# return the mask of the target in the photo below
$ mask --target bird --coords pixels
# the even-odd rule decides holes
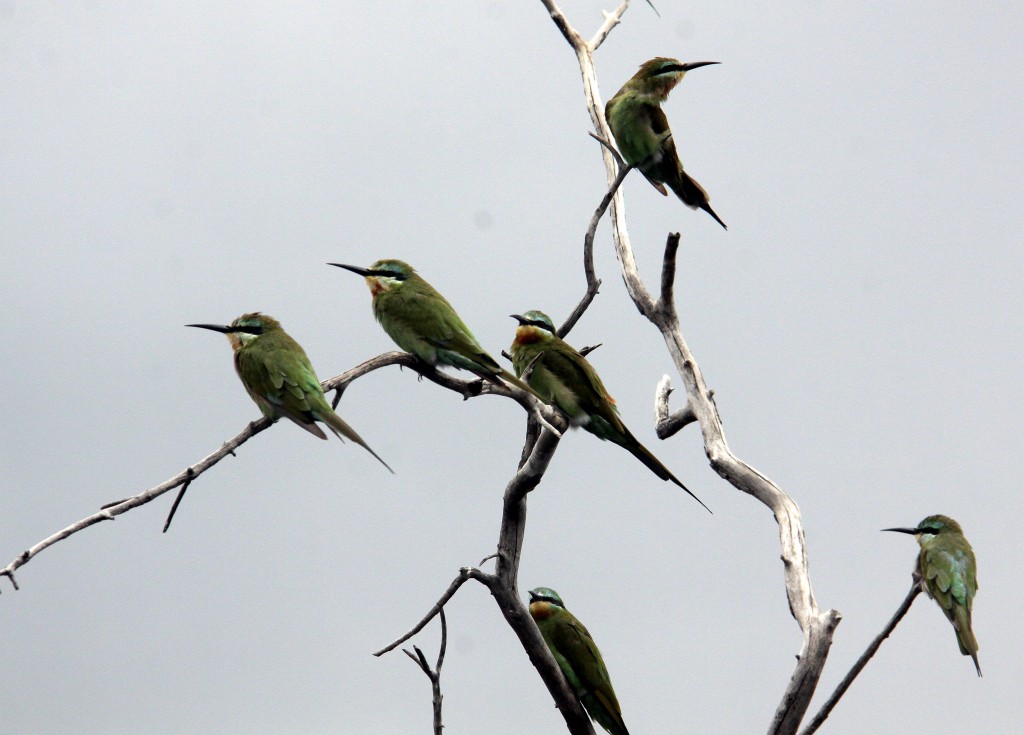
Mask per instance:
[[[236,371],[247,392],[266,418],[276,421],[283,416],[323,441],[328,438],[316,422],[322,422],[339,438],[347,438],[363,447],[393,473],[391,468],[328,404],[319,380],[303,348],[288,335],[277,320],[259,312],[245,313],[226,326],[214,324],[189,324],[185,326],[210,330],[226,334],[233,350]]]
[[[609,440],[629,451],[662,480],[671,481],[689,494],[710,512],[706,505],[679,480],[647,449],[635,438],[621,420],[614,399],[609,395],[595,369],[580,353],[556,335],[554,326],[549,316],[540,311],[530,310],[521,315],[510,315],[519,322],[510,352],[517,375],[522,376],[528,372],[527,381],[537,392],[542,400],[560,409],[567,417],[571,425],[581,427],[602,440]]]
[[[882,530],[915,535],[921,548],[917,565],[921,589],[934,599],[954,628],[961,653],[972,657],[978,676],[982,676],[977,654],[979,646],[972,628],[972,610],[974,598],[978,590],[975,555],[960,526],[954,519],[943,515],[932,515],[925,518],[914,528],[890,528]]]
[[[371,292],[373,313],[384,330],[400,348],[412,354],[432,368],[443,365],[465,370],[495,384],[509,383],[539,398],[535,390],[499,365],[482,347],[448,301],[407,263],[396,259],[381,259],[366,268],[338,263],[328,263],[364,276]]]
[[[602,726],[610,735],[629,735],[622,717],[621,711],[600,651],[586,627],[571,613],[566,609],[558,593],[549,588],[541,587],[529,591],[530,598],[529,611],[537,625],[546,644],[574,693],[592,719]]]
[[[684,171],[667,118],[660,106],[687,71],[720,62],[706,61],[684,63],[672,58],[657,57],[643,63],[638,70],[606,104],[605,117],[625,162],[638,168],[652,185],[663,195],[667,196],[666,183],[688,207],[703,209],[727,230],[727,226],[710,206],[707,191]]]

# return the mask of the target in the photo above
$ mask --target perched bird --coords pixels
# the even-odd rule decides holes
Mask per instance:
[[[529,369],[528,382],[544,401],[557,407],[567,416],[572,426],[579,426],[603,440],[609,440],[628,450],[661,479],[670,481],[682,488],[707,509],[704,504],[631,434],[620,418],[614,400],[608,393],[595,370],[581,354],[556,335],[552,320],[543,312],[532,310],[522,315],[510,315],[520,323],[510,350],[516,374],[521,376]]]
[[[932,515],[922,520],[916,528],[891,528],[882,530],[915,535],[921,548],[918,560],[921,589],[936,601],[955,629],[961,654],[972,656],[978,676],[982,675],[977,656],[979,648],[971,623],[973,601],[978,588],[975,555],[959,524],[951,518],[943,515]]]
[[[529,610],[554,658],[573,691],[592,719],[602,726],[610,735],[628,735],[617,699],[599,649],[584,625],[566,609],[559,595],[552,589],[542,587],[529,591],[530,601]]]
[[[211,324],[190,324],[185,326],[207,329],[226,334],[233,350],[236,371],[246,390],[266,418],[275,421],[283,416],[322,440],[328,438],[315,421],[323,422],[339,438],[348,438],[363,447],[389,469],[394,472],[328,404],[319,381],[303,348],[285,332],[276,319],[257,312],[242,315],[226,326]]]
[[[666,117],[660,106],[667,99],[670,92],[689,70],[721,62],[698,62],[684,63],[672,58],[657,57],[642,64],[639,69],[606,104],[605,116],[620,151],[627,164],[637,167],[657,190],[667,197],[666,183],[688,207],[702,209],[712,216],[723,228],[728,228],[709,205],[709,198],[705,190],[685,172],[678,156],[675,142]]]
[[[400,348],[414,355],[430,366],[447,365],[468,371],[481,378],[500,385],[504,381],[537,396],[534,390],[499,365],[480,345],[469,329],[444,297],[418,274],[412,266],[397,259],[382,259],[365,268],[337,263],[329,264],[364,276],[371,292],[373,313],[385,331]]]

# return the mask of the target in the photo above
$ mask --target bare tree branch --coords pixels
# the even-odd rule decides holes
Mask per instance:
[[[235,450],[254,436],[270,427],[272,422],[264,417],[250,423],[238,434],[213,452],[168,480],[128,498],[106,504],[98,511],[68,526],[24,551],[0,571],[0,576],[8,577],[15,589],[19,589],[13,573],[43,550],[97,523],[109,520],[132,509],[148,503],[172,489],[182,487],[178,500],[189,484],[228,455],[234,456]],[[479,395],[497,395],[513,399],[544,426],[555,432],[562,419],[556,410],[542,403],[530,394],[516,387],[477,380],[463,380],[434,369],[410,354],[396,351],[376,356],[347,371],[322,382],[325,391],[342,389],[355,379],[386,366],[397,365],[410,368],[439,385],[460,394],[466,399]],[[163,529],[168,527],[173,514],[173,507]]]
[[[441,613],[444,606],[467,580],[474,579],[491,588],[496,582],[495,576],[471,567],[462,567],[457,576],[438,600],[421,620],[404,635],[381,649],[373,653],[373,656],[378,657],[393,650],[410,639],[420,631],[436,616]]]
[[[440,675],[446,651],[447,629],[445,614],[443,608],[439,612],[441,628],[441,638],[439,654],[433,671],[426,660],[425,656],[419,647],[414,646],[415,656],[405,648],[402,652],[410,657],[421,669],[430,680],[432,688],[433,726],[434,735],[442,735],[443,730],[442,711],[442,704],[443,698],[440,687]]]
[[[605,21],[592,38],[587,44],[592,52],[597,50],[607,37],[613,28],[619,24],[622,16],[627,9],[629,5],[630,0],[623,0],[616,10],[611,13],[604,11]],[[653,3],[650,7],[654,8]],[[651,0],[647,0],[649,4]]]
[[[560,435],[540,428],[531,420],[526,439],[521,465],[505,488],[502,518],[494,575],[486,574],[477,569],[463,568],[438,601],[417,625],[400,638],[374,654],[379,656],[396,648],[417,633],[436,615],[440,614],[444,606],[467,579],[474,578],[487,586],[507,622],[519,638],[522,646],[543,680],[562,715],[570,732],[576,735],[593,735],[594,731],[588,716],[572,690],[543,640],[540,632],[518,594],[518,572],[526,525],[526,501],[529,493],[538,486],[560,441]],[[565,418],[558,417],[559,425],[566,426]]]
[[[876,653],[885,639],[893,632],[895,628],[909,610],[914,600],[921,591],[919,575],[915,571],[911,589],[903,601],[885,627],[875,638],[849,671],[823,706],[806,727],[802,730],[800,735],[811,735],[816,732],[828,717],[835,706],[862,670]]]
[[[614,245],[628,293],[640,312],[659,329],[685,386],[689,407],[701,427],[706,453],[713,468],[734,487],[755,497],[770,508],[778,524],[789,610],[802,629],[803,643],[797,666],[779,705],[769,730],[771,734],[795,733],[814,693],[840,614],[833,610],[822,612],[817,607],[810,581],[806,548],[799,509],[794,501],[769,479],[734,455],[726,442],[720,418],[699,368],[683,338],[675,308],[673,289],[678,236],[669,236],[662,271],[661,298],[656,302],[640,279],[627,232],[622,193],[615,191],[610,208]],[[607,141],[611,138],[603,112],[591,45],[579,43],[579,34],[573,31],[553,0],[541,0],[576,54],[583,82],[585,99],[597,136]],[[606,145],[602,152],[610,185],[619,174],[613,156]]]
[[[655,401],[655,425],[657,436],[662,440],[667,439],[692,422],[696,421],[696,416],[689,405],[673,414],[669,413],[669,398],[673,390],[669,376],[664,375],[657,385]]]
[[[632,167],[623,165],[620,170],[593,214],[584,239],[584,270],[587,283],[587,290],[580,302],[571,314],[557,331],[559,337],[564,338],[575,325],[592,302],[598,293],[602,281],[596,277],[593,252],[594,248],[594,241],[598,224],[605,213],[620,185]]]

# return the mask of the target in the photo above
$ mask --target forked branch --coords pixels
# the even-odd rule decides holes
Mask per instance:
[[[13,573],[45,549],[95,524],[110,520],[137,507],[148,503],[167,492],[179,487],[183,488],[179,495],[202,474],[228,456],[254,436],[270,427],[272,422],[264,417],[250,423],[238,434],[226,442],[218,449],[164,482],[130,497],[106,504],[96,512],[72,524],[39,542],[21,553],[0,571],[0,576],[8,577],[15,589],[19,589]],[[343,373],[324,381],[322,385],[325,391],[342,390],[354,380],[378,369],[393,365],[408,367],[441,386],[460,394],[466,399],[479,395],[497,395],[512,398],[543,425],[554,428],[561,419],[557,412],[541,403],[528,393],[516,387],[475,380],[462,380],[432,368],[408,353],[400,352],[388,352],[370,359]],[[170,515],[165,524],[165,531],[171,520]]]
[[[734,455],[726,442],[720,417],[699,368],[683,338],[674,302],[674,285],[679,235],[670,236],[663,261],[660,295],[656,302],[639,277],[626,226],[621,189],[613,196],[610,209],[614,245],[628,293],[640,312],[658,328],[686,389],[687,407],[701,427],[705,451],[714,470],[736,488],[758,499],[772,511],[778,525],[785,585],[791,613],[803,632],[803,644],[797,665],[769,728],[769,733],[795,733],[810,703],[828,652],[834,630],[842,618],[835,610],[819,611],[810,581],[806,548],[799,509],[794,501],[772,481]],[[597,136],[607,141],[611,138],[603,113],[591,45],[582,42],[553,0],[541,0],[577,56],[583,83],[585,99]],[[620,171],[607,147],[603,152],[608,182],[613,182]],[[666,417],[668,384],[664,383],[665,403]],[[684,413],[677,423],[688,417]]]
[[[885,639],[893,632],[895,628],[909,610],[917,595],[921,593],[920,579],[915,572],[911,588],[903,601],[883,630],[874,639],[843,679],[829,698],[807,726],[801,731],[800,735],[812,735],[824,722],[830,714],[832,710],[862,670],[876,653]]]

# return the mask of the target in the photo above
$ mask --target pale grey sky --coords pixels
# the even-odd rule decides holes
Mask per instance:
[[[102,505],[158,483],[209,453],[259,415],[236,378],[225,339],[182,326],[262,310],[280,319],[325,379],[393,346],[371,317],[369,292],[358,278],[323,264],[403,257],[444,293],[494,355],[513,339],[511,313],[539,307],[560,321],[582,294],[581,238],[605,185],[574,58],[539,2],[0,2],[0,297],[5,419],[0,440],[0,562]],[[824,732],[1017,731],[1024,674],[1019,546],[1021,433],[1024,257],[1020,246],[1022,69],[1020,4],[808,2],[780,6],[660,0],[661,18],[637,1],[595,58],[605,100],[650,56],[724,62],[689,74],[665,106],[687,167],[707,189],[729,232],[631,175],[625,186],[628,224],[642,275],[656,277],[666,232],[683,231],[677,292],[684,332],[716,397],[733,450],[788,490],[802,508],[817,602],[844,613],[817,698],[820,703],[905,596],[917,548],[912,539],[878,531],[942,512],[960,520],[980,559],[975,624],[985,678],[978,680],[935,603],[921,598],[830,718]],[[467,401],[394,368],[363,378],[347,390],[339,411],[398,473],[392,477],[364,450],[279,424],[193,484],[168,535],[160,532],[172,495],[54,546],[21,570],[19,593],[1,579],[3,728],[5,733],[420,733],[430,731],[429,683],[404,655],[370,656],[421,618],[460,568],[494,551],[502,490],[519,457],[524,418],[517,404],[492,398]],[[631,732],[763,732],[791,673],[801,634],[786,607],[775,523],[766,509],[721,481],[708,466],[695,426],[659,443],[650,416],[656,381],[673,367],[656,333],[627,301],[604,225],[596,243],[602,292],[569,341],[605,345],[591,356],[633,431],[715,511],[712,517],[618,448],[577,431],[562,442],[545,481],[531,497],[521,585],[555,587],[601,645]],[[449,606],[450,646],[443,674],[446,733],[563,732],[549,696],[484,588],[468,584]],[[613,2],[565,1],[567,15],[588,38]],[[436,656],[436,623],[414,641]]]

